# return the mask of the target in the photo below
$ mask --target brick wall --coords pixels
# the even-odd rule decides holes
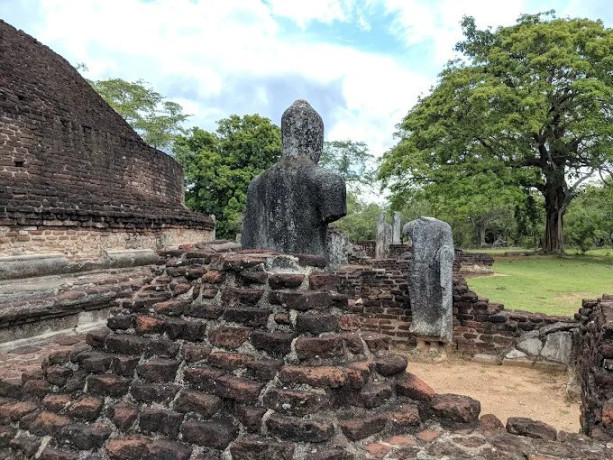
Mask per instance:
[[[175,227],[200,229],[210,234],[214,225],[211,217],[189,211],[184,207],[183,174],[181,166],[169,156],[146,145],[122,118],[110,108],[67,61],[31,37],[0,20],[0,143],[0,226],[13,227],[19,232],[24,227],[67,227],[76,229],[125,228],[131,229]],[[20,233],[12,241],[25,240]]]
[[[581,400],[582,407],[581,420],[582,430],[589,435],[602,439],[613,439],[613,296],[604,296],[598,300],[585,300],[580,310],[575,316],[580,322],[579,350],[577,368],[582,389]]]

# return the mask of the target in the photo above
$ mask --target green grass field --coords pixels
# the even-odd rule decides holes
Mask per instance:
[[[511,309],[545,313],[551,315],[559,315],[570,316],[579,309],[583,298],[595,299],[603,294],[613,294],[613,257],[607,255],[603,251],[596,256],[569,255],[561,257],[543,256],[495,257],[494,271],[496,276],[475,277],[467,280],[470,288],[480,296],[505,305],[505,309]]]

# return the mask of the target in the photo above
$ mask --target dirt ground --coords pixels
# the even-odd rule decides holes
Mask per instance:
[[[453,393],[466,395],[481,401],[481,414],[493,413],[505,424],[508,417],[521,416],[543,421],[560,430],[575,433],[580,431],[580,406],[578,402],[568,403],[564,397],[567,378],[565,373],[552,373],[529,368],[484,364],[458,359],[451,359],[446,362],[438,363],[409,362],[407,371],[416,375],[427,383],[438,393]]]

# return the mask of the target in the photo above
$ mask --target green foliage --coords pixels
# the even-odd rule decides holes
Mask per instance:
[[[369,153],[367,145],[363,142],[358,142],[347,140],[342,141],[328,141],[324,142],[323,151],[319,163],[320,166],[336,172],[342,176],[350,189],[356,190],[360,184],[367,185],[371,184],[375,177],[374,163],[375,159],[373,155]]]
[[[613,187],[596,187],[592,186],[586,188],[573,202],[569,208],[566,218],[565,234],[568,241],[584,253],[597,245],[612,244],[611,237],[613,235]]]
[[[134,82],[128,82],[118,78],[93,81],[87,80],[90,84],[111,107],[124,118],[143,139],[147,143],[155,148],[164,149],[170,149],[177,135],[184,133],[180,125],[191,115],[184,114],[180,104],[167,100],[161,95],[150,87],[148,83],[142,80]],[[78,65],[76,69],[87,69],[82,65]]]
[[[219,238],[233,238],[240,230],[242,213],[245,206],[247,189],[251,180],[277,161],[281,154],[281,140],[280,129],[269,120],[256,114],[241,117],[234,115],[218,121],[218,127],[215,133],[194,127],[188,135],[177,137],[174,148],[176,159],[183,165],[186,178],[186,205],[197,211],[214,214],[217,220],[216,233]]]
[[[577,189],[594,171],[612,169],[613,159],[613,31],[603,27],[602,22],[583,19],[549,19],[542,15],[520,16],[515,26],[499,28],[495,31],[477,29],[473,18],[464,18],[463,25],[465,40],[456,46],[466,59],[450,62],[440,76],[440,80],[429,96],[420,99],[400,124],[399,143],[385,154],[378,176],[390,184],[395,198],[418,186],[429,194],[445,192],[445,198],[465,200],[466,214],[479,210],[486,212],[504,202],[513,206],[520,189],[537,189],[544,198],[546,225],[543,241],[546,253],[563,251],[562,218]]]
[[[376,224],[378,216],[386,210],[383,207],[375,203],[368,203],[361,200],[358,194],[349,192],[347,195],[347,216],[332,224],[338,228],[353,242],[376,239]]]

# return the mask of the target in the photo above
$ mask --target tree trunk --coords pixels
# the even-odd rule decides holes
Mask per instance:
[[[568,187],[564,175],[564,168],[556,167],[544,170],[546,180],[543,189],[543,194],[545,199],[546,221],[545,235],[543,241],[543,252],[550,254],[559,254],[564,253],[563,230],[563,217],[565,213],[568,200]]]
[[[479,247],[486,247],[485,234],[486,227],[485,229],[485,224],[481,222],[477,223],[476,224],[476,228],[478,240],[478,243]]]

